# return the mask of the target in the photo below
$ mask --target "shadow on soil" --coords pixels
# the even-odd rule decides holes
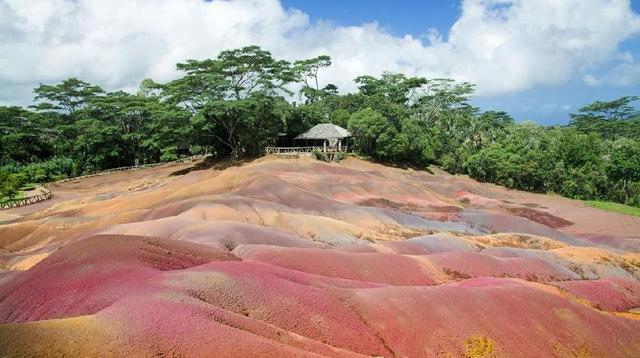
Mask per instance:
[[[237,167],[241,166],[258,158],[258,157],[253,156],[251,157],[240,157],[236,158],[226,157],[209,157],[191,167],[176,171],[170,174],[170,176],[179,176],[187,174],[193,171],[214,169],[212,170],[222,170],[226,169],[230,167]]]

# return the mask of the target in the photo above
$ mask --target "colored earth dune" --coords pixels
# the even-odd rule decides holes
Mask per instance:
[[[351,158],[339,164],[300,159],[264,158],[225,168],[183,164],[101,176],[51,186],[56,198],[30,206],[0,212],[0,356],[252,356],[517,357],[640,357],[640,218],[602,211],[562,197],[513,191],[445,173],[392,168]]]

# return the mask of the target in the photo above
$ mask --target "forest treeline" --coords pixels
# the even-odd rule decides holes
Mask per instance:
[[[264,146],[272,144],[279,133],[299,134],[315,124],[329,122],[348,128],[354,135],[351,147],[360,154],[380,161],[421,166],[436,164],[453,173],[464,173],[483,181],[534,192],[553,192],[572,198],[606,200],[640,206],[640,117],[634,105],[639,98],[632,96],[586,105],[573,114],[568,126],[543,126],[532,123],[518,123],[503,111],[481,111],[469,103],[475,86],[447,79],[430,79],[387,72],[378,77],[364,75],[354,79],[358,91],[341,95],[335,85],[320,86],[322,70],[332,65],[328,55],[292,62],[274,58],[269,52],[254,46],[220,52],[217,58],[187,61],[176,65],[182,76],[167,83],[157,83],[150,79],[143,80],[136,95],[120,91],[108,92],[98,86],[73,78],[54,84],[41,84],[34,90],[35,98],[31,107],[0,107],[0,198],[13,196],[24,183],[44,182],[102,169],[176,159],[183,156],[207,152],[220,156],[258,155]]]

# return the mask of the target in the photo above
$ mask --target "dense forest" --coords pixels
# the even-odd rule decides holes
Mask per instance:
[[[191,60],[176,65],[182,76],[168,83],[157,83],[150,79],[142,81],[138,93],[107,92],[98,86],[73,78],[54,85],[42,84],[34,90],[34,104],[28,108],[0,106],[0,198],[14,196],[25,183],[39,183],[102,169],[171,160],[184,156],[208,152],[218,156],[250,156],[260,154],[263,147],[272,144],[278,133],[299,134],[315,124],[329,122],[348,128],[354,135],[352,147],[359,154],[382,162],[420,166],[435,164],[452,173],[465,173],[479,180],[530,191],[557,193],[571,198],[608,200],[640,207],[640,116],[634,105],[638,97],[628,97],[586,105],[573,114],[569,125],[548,127],[527,122],[518,124],[505,112],[480,110],[469,103],[475,86],[447,79],[428,79],[387,72],[378,77],[362,76],[354,78],[358,91],[341,95],[335,85],[320,86],[321,71],[332,64],[328,55],[292,62],[274,58],[268,51],[252,46],[222,52],[215,59]]]

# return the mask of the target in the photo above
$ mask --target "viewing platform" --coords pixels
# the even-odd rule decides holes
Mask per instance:
[[[341,152],[346,153],[348,152],[348,146],[310,146],[290,147],[282,146],[284,147],[268,146],[270,147],[265,147],[264,152],[266,154],[273,154],[279,157],[291,157],[295,158],[306,157],[310,157],[315,150],[326,155],[328,160],[331,161],[336,154]]]
[[[322,153],[327,161],[333,161],[336,157],[337,153],[348,153],[348,139],[352,136],[350,132],[343,128],[334,124],[328,123],[322,123],[316,125],[307,131],[295,137],[293,141],[279,139],[276,146],[269,146],[264,149],[265,154],[272,154],[282,157],[292,157],[296,158],[303,157],[309,157],[315,152]],[[289,145],[296,142],[305,145],[301,146]],[[287,137],[283,134],[281,135]]]

